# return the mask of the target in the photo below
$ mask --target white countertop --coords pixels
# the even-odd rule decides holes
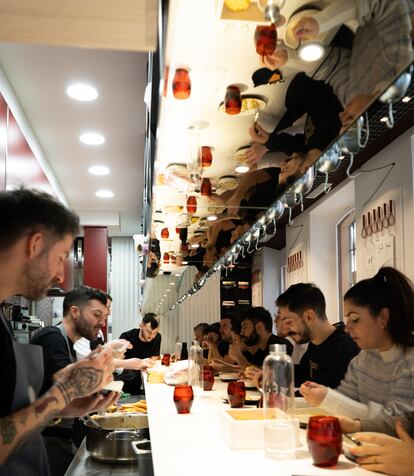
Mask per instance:
[[[349,461],[342,455],[337,466],[332,469],[314,467],[305,444],[298,448],[294,460],[278,461],[267,459],[263,449],[247,450],[233,450],[228,447],[222,437],[218,421],[220,409],[225,408],[221,397],[225,396],[227,385],[216,379],[214,390],[195,397],[190,414],[178,415],[173,400],[174,387],[163,384],[145,384],[155,476],[175,476],[188,474],[192,471],[199,476],[220,476],[229,472],[242,476],[254,476],[259,469],[261,474],[284,476],[318,476],[336,473],[345,476],[366,476],[376,474],[361,468]],[[306,432],[301,429],[301,442],[305,443]]]

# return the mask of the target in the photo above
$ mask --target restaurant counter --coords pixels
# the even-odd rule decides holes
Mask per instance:
[[[376,474],[359,467],[341,455],[338,465],[332,469],[314,467],[306,445],[306,430],[300,430],[301,447],[296,450],[295,459],[287,461],[277,461],[265,458],[264,449],[240,450],[233,450],[228,447],[222,437],[219,426],[219,418],[220,410],[226,407],[222,399],[226,392],[227,385],[216,378],[215,386],[211,392],[204,392],[199,396],[195,396],[190,414],[177,414],[173,399],[173,387],[162,384],[149,384],[145,382],[154,469],[155,476],[176,476],[193,472],[199,476],[222,475],[226,473],[237,474],[237,476],[254,476],[259,469],[262,474],[275,474],[282,476],[334,474],[344,476],[365,476]]]

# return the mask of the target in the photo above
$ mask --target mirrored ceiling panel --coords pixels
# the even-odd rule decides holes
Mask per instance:
[[[158,128],[152,210],[151,252],[146,277],[155,280],[160,273],[178,277],[190,266],[195,266],[194,280],[198,282],[225,253],[240,251],[252,237],[261,238],[266,234],[266,224],[284,220],[314,187],[316,174],[325,179],[347,161],[348,173],[352,166],[349,162],[369,141],[369,113],[380,105],[385,109],[382,125],[392,129],[395,119],[392,105],[410,100],[406,95],[411,79],[410,65],[413,61],[412,26],[414,2],[406,0],[339,0],[308,2],[301,0],[217,0],[172,0],[169,7],[164,79],[160,87],[161,102]]]

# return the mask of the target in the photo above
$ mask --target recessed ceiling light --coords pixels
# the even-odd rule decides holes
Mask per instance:
[[[186,265],[189,263],[186,261],[182,261],[182,265]]]
[[[180,273],[176,273],[175,275],[176,277],[180,277],[182,275]]]
[[[97,166],[91,166],[88,170],[89,173],[93,175],[97,175],[102,176],[107,175],[110,173],[110,169],[108,167],[99,165],[95,165]]]
[[[67,95],[73,99],[80,101],[87,102],[95,100],[98,96],[97,89],[92,86],[88,84],[82,83],[76,83],[69,86],[66,90]]]
[[[195,249],[199,248],[200,245],[197,243],[193,243],[192,245],[191,243],[191,248]]]
[[[171,290],[171,289],[167,289],[167,293],[172,291]]]
[[[170,285],[173,286],[175,285],[175,282],[170,282]],[[176,274],[176,276],[180,276],[178,275]]]
[[[235,167],[235,172],[241,174],[247,173],[249,170],[249,166],[248,166],[244,164],[240,164]]]
[[[406,97],[402,98],[402,102],[407,103],[412,99],[412,98],[408,96],[404,96]]]
[[[322,44],[315,42],[309,42],[302,45],[299,49],[298,54],[299,58],[306,62],[312,62],[321,59],[323,55],[325,50]]]
[[[115,195],[114,194],[112,191],[108,190],[98,190],[95,194],[97,197],[102,198],[111,198]]]
[[[380,118],[380,122],[387,122],[388,121],[388,117],[383,116],[385,117]]]
[[[100,145],[104,143],[105,139],[103,135],[99,133],[93,132],[85,132],[87,133],[82,133],[79,138],[80,141],[85,144],[90,145]]]
[[[216,217],[218,216],[213,214],[208,216],[207,215],[207,220],[210,221],[216,221],[218,217]]]

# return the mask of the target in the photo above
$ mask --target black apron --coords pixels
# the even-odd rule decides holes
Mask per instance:
[[[16,366],[16,382],[11,409],[11,413],[28,406],[35,400],[42,386],[44,369],[43,366],[43,352],[40,346],[28,344],[22,344],[15,342],[8,326],[0,312],[0,325],[4,325],[10,335],[13,347]],[[49,475],[47,457],[41,436],[40,432],[32,436],[27,440],[19,450],[12,454],[5,463],[0,466],[0,476],[45,476]]]

